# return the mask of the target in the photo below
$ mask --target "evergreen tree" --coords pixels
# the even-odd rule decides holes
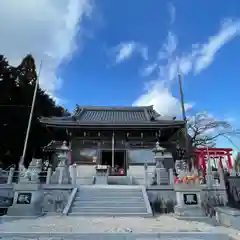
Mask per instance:
[[[37,80],[36,66],[34,59],[31,55],[27,55],[17,67],[10,66],[8,62],[3,55],[0,55],[0,110],[1,114],[0,123],[0,160],[6,167],[13,164],[18,165],[18,163],[22,154],[28,123],[35,85]],[[32,157],[42,158],[42,147],[49,143],[54,137],[44,126],[40,125],[38,118],[41,116],[62,116],[65,111],[61,106],[56,106],[55,102],[38,86],[36,101],[28,143],[25,161],[26,166],[31,161]],[[56,133],[63,138],[65,137],[65,132]]]

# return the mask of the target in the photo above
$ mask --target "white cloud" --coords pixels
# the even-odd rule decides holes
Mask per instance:
[[[209,37],[207,42],[203,44],[194,44],[189,52],[176,55],[177,43],[177,38],[173,33],[169,33],[166,42],[157,55],[156,61],[148,65],[142,72],[150,77],[152,73],[157,73],[158,77],[156,80],[151,81],[151,85],[146,89],[145,93],[138,98],[134,103],[134,105],[154,105],[156,110],[161,114],[174,115],[178,115],[180,112],[180,104],[179,99],[173,96],[170,90],[174,79],[177,84],[177,73],[180,72],[182,77],[192,72],[197,74],[199,73],[210,65],[216,56],[216,54],[222,47],[239,34],[240,28],[240,21],[225,21],[216,35]],[[188,109],[190,109],[193,104],[187,102]]]
[[[6,56],[10,61],[11,64],[15,65],[19,64],[21,60],[26,54],[31,53],[34,57],[38,66],[39,66],[41,59],[43,62],[43,66],[40,79],[41,86],[49,92],[54,93],[62,85],[62,79],[56,74],[59,67],[65,60],[69,60],[77,47],[75,40],[76,35],[80,32],[81,33],[84,17],[90,17],[92,10],[92,0],[67,0],[63,1],[49,0],[23,0],[19,1],[11,0],[0,0],[0,30],[1,34],[0,41],[0,52]]]
[[[154,107],[157,111],[159,113],[166,116],[179,115],[181,114],[181,106],[179,100],[171,94],[168,88],[164,86],[161,82],[155,81],[157,82],[153,82],[153,84],[148,90],[147,94],[144,94],[137,99],[133,104],[134,105],[139,106],[143,106],[154,105]],[[193,104],[189,103],[185,104],[185,110],[192,108]]]
[[[176,14],[176,10],[173,4],[171,2],[168,7],[169,12],[170,16],[170,24],[173,24],[175,21]]]
[[[116,53],[115,59],[116,63],[120,63],[124,61],[129,59],[134,53],[138,53],[144,60],[147,60],[148,58],[148,51],[146,47],[140,44],[133,41],[129,42],[124,42],[119,44],[115,49],[115,55]]]
[[[199,55],[197,59],[196,58],[195,71],[199,72],[205,68],[209,66],[208,65],[212,63],[216,54],[224,45],[230,41],[235,37],[240,34],[240,21],[232,22],[234,21],[226,21],[228,22],[224,22],[224,23],[217,35],[210,37],[207,43],[202,45],[201,49],[199,51]]]

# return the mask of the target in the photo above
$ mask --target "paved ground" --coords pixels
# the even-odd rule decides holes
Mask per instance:
[[[228,233],[230,236],[240,240],[240,235],[239,231],[225,227],[211,225],[203,222],[179,220],[170,215],[164,215],[154,218],[126,217],[78,217],[56,216],[46,216],[35,220],[25,219],[17,220],[0,224],[0,232],[66,232],[83,233],[90,232],[94,233],[103,232],[136,232],[134,233],[143,232],[217,232]]]

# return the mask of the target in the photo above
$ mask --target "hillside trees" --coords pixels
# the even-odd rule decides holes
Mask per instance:
[[[24,57],[20,64],[16,67],[11,66],[3,55],[0,55],[0,133],[0,161],[6,166],[13,164],[17,165],[21,157],[25,138],[32,101],[34,89],[37,78],[36,67],[34,59],[30,54]],[[65,111],[61,106],[56,106],[55,102],[50,98],[48,94],[39,87],[38,87],[35,107],[32,122],[25,162],[26,166],[30,162],[32,157],[41,157],[41,148],[53,139],[53,135],[45,127],[40,125],[38,119],[41,116],[62,116]]]

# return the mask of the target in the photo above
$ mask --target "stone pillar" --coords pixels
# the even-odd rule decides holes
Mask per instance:
[[[44,192],[40,184],[32,182],[29,181],[29,183],[25,182],[26,183],[19,183],[14,185],[14,197],[12,206],[8,208],[7,215],[7,216],[16,217],[17,219],[20,217],[38,217],[42,215],[43,215],[43,204],[42,206],[44,199]]]
[[[8,208],[7,216],[16,217],[37,217],[43,215],[43,208],[42,204],[44,199],[44,192],[39,181],[39,174],[41,170],[41,159],[32,159],[28,169],[25,169],[23,164],[20,169],[21,170],[20,174],[19,183],[14,185],[14,197],[12,206]]]
[[[64,168],[63,167],[59,167],[59,173],[58,184],[62,184],[63,182]]]
[[[72,172],[71,176],[72,184],[75,185],[76,185],[77,170],[77,164],[73,164],[72,166],[71,164],[71,174]]]
[[[161,172],[160,168],[156,168],[157,181],[157,185],[161,185],[161,175],[160,177]]]
[[[169,184],[172,185],[174,184],[174,176],[173,169],[169,169]]]
[[[50,184],[51,177],[52,173],[52,169],[50,166],[47,170],[46,184]]]
[[[228,201],[227,193],[226,192],[226,188],[224,176],[223,169],[219,169],[218,173],[219,172],[220,185],[220,189],[223,190],[223,199],[224,205],[226,205]]]
[[[157,180],[157,184],[160,185],[168,185],[169,183],[168,173],[164,167],[163,163],[164,159],[164,155],[165,149],[161,147],[160,146],[158,141],[156,144],[156,148],[153,149],[153,151],[155,154],[155,161],[156,163],[155,172]]]
[[[8,177],[7,184],[12,184],[13,177],[15,169],[14,168],[10,168],[9,174]]]
[[[202,220],[205,216],[201,205],[201,193],[202,189],[200,185],[190,184],[174,184],[174,189],[176,193],[176,197],[177,203],[174,208],[175,217],[189,220],[201,218]]]
[[[230,168],[229,170],[230,176],[236,176],[237,175],[235,169],[234,168]]]
[[[211,189],[212,187],[213,189],[214,179],[211,166],[210,161],[209,155],[208,154],[207,163],[207,172],[206,179],[207,187]]]
[[[144,174],[145,186],[148,186],[148,166],[145,162],[144,167]]]

